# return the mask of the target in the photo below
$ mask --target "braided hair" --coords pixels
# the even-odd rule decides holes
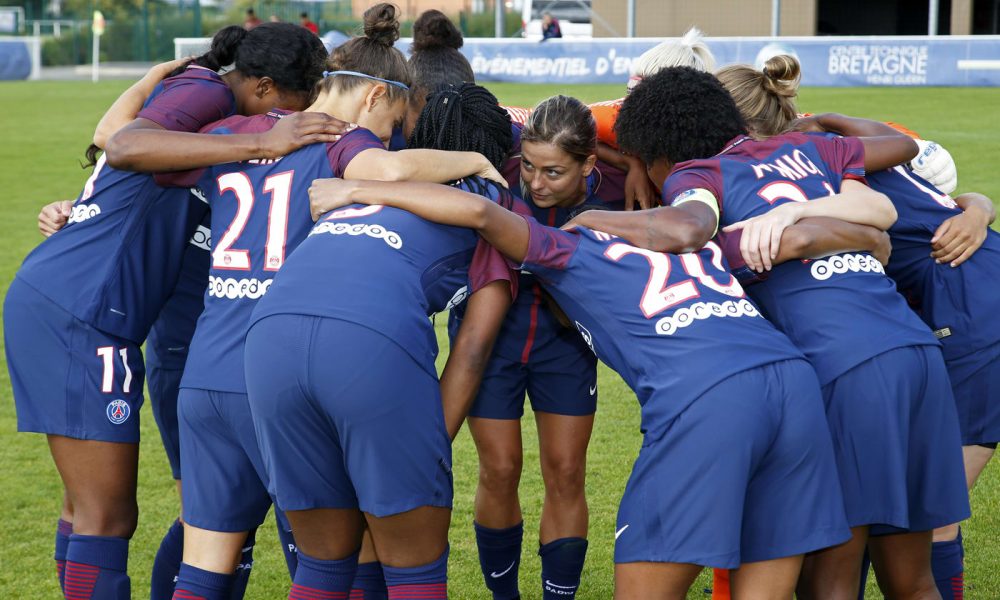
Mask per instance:
[[[513,139],[509,114],[498,105],[496,97],[485,88],[471,83],[466,83],[456,87],[452,86],[431,94],[417,121],[408,144],[408,148],[426,148],[453,151],[469,151],[482,153],[498,170],[512,149]]]

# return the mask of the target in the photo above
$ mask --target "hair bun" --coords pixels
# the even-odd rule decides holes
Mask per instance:
[[[394,5],[387,3],[380,3],[366,10],[363,17],[364,23],[364,35],[369,39],[387,47],[392,47],[394,43],[400,36],[400,25],[397,15],[397,10]]]
[[[463,46],[464,40],[462,34],[450,19],[439,10],[433,9],[424,12],[418,17],[413,26],[413,42],[410,50],[414,52],[437,48],[452,48],[457,50]]]
[[[202,66],[216,71],[235,62],[238,49],[249,33],[243,26],[233,25],[221,29],[213,36],[209,52],[202,56],[202,60],[197,62]]]
[[[783,97],[796,97],[801,75],[801,70],[799,62],[795,57],[787,55],[776,55],[767,60],[764,65],[762,71],[765,77],[765,86],[768,91]]]

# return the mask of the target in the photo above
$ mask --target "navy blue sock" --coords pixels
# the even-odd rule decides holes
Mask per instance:
[[[57,526],[57,531],[55,539],[54,559],[56,563],[57,572],[60,584],[60,589],[64,589],[66,555],[69,544],[69,539],[72,532],[72,523],[59,518]]]
[[[130,580],[126,573],[127,567],[129,541],[122,538],[71,534],[69,540],[66,557],[65,583],[64,596],[70,600],[130,600]]]
[[[297,549],[291,529],[283,513],[275,506],[275,512],[278,535],[290,577],[294,582],[297,562]]]
[[[239,563],[235,572],[230,597],[231,600],[242,600],[244,596],[250,577],[253,565],[253,552],[255,544],[255,530],[249,532],[248,536],[243,546]]]
[[[357,567],[358,554],[356,553],[344,559],[338,560],[320,560],[299,552],[297,558],[297,567],[294,581],[288,596],[288,600],[347,600]]]
[[[184,534],[182,522],[175,520],[166,533],[155,556],[151,574],[150,600],[170,600],[173,595],[176,581],[182,559]]]
[[[227,600],[231,592],[234,576],[229,574],[223,574],[206,571],[192,566],[183,562],[179,568],[178,579],[173,597],[174,600]]]
[[[865,591],[867,580],[871,566],[870,556],[866,547],[862,560],[858,598],[858,600],[865,600]]]
[[[387,600],[388,594],[381,562],[358,563],[351,590],[349,600]]]
[[[935,582],[943,600],[962,600],[964,593],[964,584],[963,545],[961,532],[954,540],[932,543],[932,569]]]
[[[519,598],[518,576],[523,537],[523,522],[511,527],[502,529],[491,529],[474,522],[474,527],[481,568],[486,586],[492,592],[494,600],[514,600]]]
[[[542,570],[543,600],[563,600],[575,598],[576,592],[579,586],[588,544],[585,538],[563,538],[541,545],[538,553],[541,558]]]
[[[450,549],[446,548],[443,554],[432,563],[412,568],[397,568],[382,564],[388,591],[388,600],[447,600],[447,563]]]

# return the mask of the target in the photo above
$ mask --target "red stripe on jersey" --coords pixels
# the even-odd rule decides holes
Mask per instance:
[[[532,292],[534,299],[530,311],[530,316],[528,332],[521,356],[521,360],[522,364],[527,364],[534,343],[538,322],[538,313],[542,298],[540,286],[537,283],[532,286]],[[554,227],[556,220],[556,208],[550,208],[548,214],[548,226]]]

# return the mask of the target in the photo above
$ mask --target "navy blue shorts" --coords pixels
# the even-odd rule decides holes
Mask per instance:
[[[128,443],[139,443],[139,412],[143,401],[144,367],[142,354],[138,345],[100,331],[74,317],[27,284],[15,278],[6,295],[3,314],[6,357],[14,395],[19,431],[44,433],[78,439]]]
[[[597,358],[587,347],[581,345],[584,351],[573,351],[545,361],[529,360],[528,364],[493,354],[484,372],[481,385],[468,416],[481,418],[515,420],[523,416],[526,391],[533,411],[572,416],[594,415],[597,405]]]
[[[662,431],[647,431],[619,508],[616,531],[615,562],[678,562],[721,568],[735,568],[744,563],[797,555],[841,543],[850,538],[817,376],[805,360],[790,360],[751,369],[726,378],[698,398]],[[672,402],[670,397],[652,397],[649,402]]]
[[[147,382],[150,398],[150,404],[171,469],[172,475],[175,480],[181,479],[179,428],[177,412],[178,398],[182,369],[168,369],[150,366],[147,375]]]
[[[872,532],[925,531],[962,521],[970,515],[958,422],[951,386],[940,349],[934,346],[909,346],[885,352],[858,365],[823,387],[823,394],[850,526],[873,525]]]
[[[946,363],[952,384],[957,408],[963,446],[975,445],[994,444],[1000,441],[1000,343]]]
[[[223,532],[238,532],[254,530],[262,523],[272,503],[268,489],[246,394],[182,388],[178,398],[178,418],[180,430],[180,450],[184,473],[182,489],[183,518],[185,522],[202,529]]]
[[[286,314],[267,317],[254,324],[246,337],[245,356],[248,389],[262,452],[277,504],[286,511],[326,508],[356,508],[379,517],[401,513],[423,506],[452,507],[451,444],[444,425],[439,382],[392,340],[364,326],[336,319]]]

